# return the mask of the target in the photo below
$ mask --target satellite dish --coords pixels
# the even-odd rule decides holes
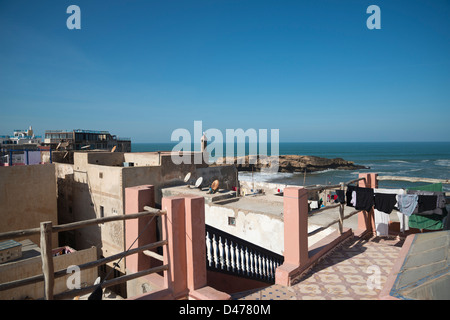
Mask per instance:
[[[114,152],[115,151],[117,146],[114,146],[111,151],[112,152]]]
[[[189,180],[191,176],[191,175],[190,171],[189,174],[188,172],[184,179],[184,181],[186,184]]]
[[[201,185],[203,181],[203,178],[201,177],[197,179],[195,183],[195,187],[200,188]]]
[[[211,185],[211,188],[214,193],[218,188],[219,186],[219,180],[215,180]]]

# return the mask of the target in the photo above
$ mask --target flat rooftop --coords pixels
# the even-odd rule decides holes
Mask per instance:
[[[282,219],[283,213],[283,196],[272,194],[263,194],[247,195],[243,197],[236,197],[236,192],[223,189],[219,189],[215,194],[208,194],[208,188],[198,188],[186,186],[177,186],[162,189],[162,196],[177,196],[183,194],[187,194],[205,197],[205,203],[217,205],[229,208],[276,216]],[[309,217],[308,224],[316,226],[320,226],[325,225],[339,216],[339,208],[337,207],[322,212],[316,215]],[[344,221],[344,226],[353,229],[357,229],[357,214]],[[344,215],[350,213],[355,208],[344,206]],[[396,218],[396,214],[392,214],[390,218]]]
[[[208,193],[210,187],[204,187],[198,188],[194,186],[188,185],[184,185],[180,186],[177,186],[165,188],[162,189],[162,196],[165,197],[174,196],[178,196],[184,194],[189,195],[200,196],[205,198],[205,203],[210,203],[217,202],[221,200],[230,199],[236,197],[236,192],[234,191],[224,189],[220,189],[213,193],[212,194]]]

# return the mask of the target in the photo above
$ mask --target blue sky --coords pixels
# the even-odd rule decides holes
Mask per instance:
[[[49,129],[74,129],[107,130],[120,136],[131,137],[133,142],[170,142],[171,133],[178,128],[185,128],[193,133],[194,120],[203,120],[203,128],[230,129],[280,129],[280,141],[450,141],[450,2],[446,0],[420,1],[347,0],[343,1],[228,0],[138,1],[57,0],[49,1],[0,0],[0,134],[11,134],[14,129],[33,127],[38,135]],[[67,6],[77,4],[81,10],[81,30],[69,30],[66,26]],[[367,7],[374,4],[381,8],[381,30],[370,30],[366,27]]]

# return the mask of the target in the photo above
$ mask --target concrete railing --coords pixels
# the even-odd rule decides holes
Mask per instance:
[[[163,276],[152,274],[141,279],[159,288],[152,292],[139,294],[129,299],[138,300],[183,299],[206,300],[229,300],[231,296],[207,286],[206,254],[205,223],[205,201],[203,197],[181,196],[163,197],[161,207],[166,213],[161,225],[163,239],[167,239],[167,245],[163,247],[162,264],[168,264],[169,268],[165,270]],[[154,186],[140,186],[126,189],[126,212],[132,212],[140,208],[154,203]],[[127,272],[140,272],[161,262],[155,260],[155,254],[143,253],[133,257],[127,257],[126,264]],[[126,226],[126,233],[127,243],[132,241],[142,232],[143,224],[129,221]],[[154,233],[146,233],[147,239],[143,238],[141,242],[151,242],[156,240]]]
[[[310,212],[308,212],[308,191],[316,190],[321,191],[327,189],[334,189],[339,188],[343,190],[346,186],[352,183],[357,183],[362,187],[373,187],[372,184],[371,176],[367,174],[360,174],[358,179],[335,185],[321,186],[322,185],[303,187],[289,187],[285,188],[283,193],[284,199],[284,263],[276,269],[276,277],[275,282],[278,284],[289,286],[299,279],[308,270],[323,257],[341,243],[355,235],[362,236],[372,231],[372,226],[370,221],[367,217],[369,213],[358,210],[352,212],[344,217],[344,204],[339,204],[333,205]],[[339,217],[328,224],[312,232],[308,233],[308,217],[333,208],[340,206]],[[311,247],[308,246],[308,237],[327,228],[336,223],[339,224],[338,230],[330,234],[315,244]],[[344,220],[358,213],[358,230],[354,230],[344,227]]]
[[[283,263],[283,256],[239,238],[208,225],[206,226],[207,262],[208,269],[238,276],[271,283],[275,283],[275,271],[277,267]]]

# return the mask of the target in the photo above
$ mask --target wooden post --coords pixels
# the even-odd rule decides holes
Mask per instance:
[[[339,229],[339,233],[341,234],[343,233],[343,229],[344,211],[344,204],[341,203],[339,207],[339,225],[338,223]],[[340,184],[340,190],[344,190],[344,184],[342,181]]]
[[[44,276],[44,298],[47,300],[53,300],[54,280],[54,269],[52,251],[52,224],[51,220],[46,222],[41,222],[40,227],[40,241],[41,251],[42,265],[42,269]]]

